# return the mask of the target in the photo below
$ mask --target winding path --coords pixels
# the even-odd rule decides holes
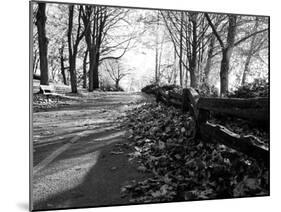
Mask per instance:
[[[135,165],[128,162],[128,153],[130,150],[127,144],[126,131],[119,126],[122,121],[121,117],[125,115],[127,110],[138,105],[147,100],[147,97],[140,93],[128,93],[112,92],[108,93],[96,92],[81,98],[81,101],[57,109],[53,109],[43,112],[38,112],[33,114],[33,189],[32,195],[34,209],[38,210],[43,209],[68,208],[110,205],[129,204],[129,198],[121,196],[120,191],[121,186],[132,180],[142,179],[146,176],[142,173],[137,172]]]

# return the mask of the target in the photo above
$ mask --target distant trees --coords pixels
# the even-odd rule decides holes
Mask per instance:
[[[47,61],[48,48],[48,40],[46,36],[45,26],[46,24],[46,14],[45,12],[46,8],[46,4],[44,3],[38,3],[38,7],[36,15],[36,23],[38,34],[38,42],[39,48],[40,68],[40,84],[43,85],[48,85],[49,83],[48,60]]]
[[[187,80],[189,72],[190,78],[190,87],[197,87],[198,85],[200,68],[199,64],[203,59],[203,54],[206,46],[209,40],[206,33],[208,26],[204,20],[204,16],[200,13],[196,12],[182,12],[166,11],[162,12],[162,16],[175,48],[176,53],[179,58],[180,81],[180,85],[183,85],[184,75],[186,80]],[[185,76],[184,73],[184,68],[185,70]]]
[[[34,26],[33,38],[34,42],[33,57],[33,65],[34,79],[40,79],[40,83],[46,85],[51,81],[60,81],[66,85],[70,84],[72,93],[78,93],[78,85],[91,91],[100,87],[100,78],[104,79],[104,74],[110,76],[119,87],[121,72],[117,74],[119,61],[134,45],[142,48],[142,57],[147,54],[150,58],[150,65],[151,75],[143,76],[145,83],[153,81],[158,84],[169,83],[178,84],[183,87],[190,86],[199,89],[203,86],[220,86],[221,96],[226,95],[235,82],[235,86],[243,85],[252,80],[253,76],[258,76],[256,61],[266,69],[266,65],[268,41],[268,22],[266,17],[239,16],[231,14],[217,14],[181,11],[167,11],[155,10],[140,12],[138,10],[91,5],[79,5],[47,4],[48,8],[46,11],[46,3],[34,3]],[[40,66],[40,76],[35,72]],[[117,72],[111,72],[115,68]]]
[[[124,68],[119,60],[115,59],[111,59],[104,62],[104,66],[106,71],[109,75],[111,79],[115,82],[115,86],[116,90],[119,90],[120,87],[119,84],[121,80],[122,79],[129,74],[129,72],[125,70],[124,69]]]

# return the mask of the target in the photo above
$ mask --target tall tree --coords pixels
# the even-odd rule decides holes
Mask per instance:
[[[170,11],[168,12],[162,12],[162,16],[164,20],[166,27],[169,32],[171,39],[172,43],[176,46],[175,50],[180,62],[179,62],[185,69],[185,80],[187,83],[188,71],[190,74],[190,86],[197,87],[198,83],[198,63],[202,61],[204,47],[207,45],[208,41],[205,36],[208,26],[204,21],[204,15],[194,12],[174,12]],[[180,51],[182,47],[182,52]]]
[[[87,88],[87,66],[88,52],[89,52],[87,48],[84,54],[83,61],[83,88]]]
[[[99,87],[99,82],[98,69],[100,57],[100,50],[102,39],[105,24],[107,17],[106,13],[107,13],[106,7],[89,6],[85,6],[85,9],[83,9],[83,14],[82,16],[85,29],[85,38],[87,46],[89,53],[89,91],[93,91],[95,89]]]
[[[207,57],[206,66],[205,64],[204,72],[203,83],[207,83],[205,84],[209,85],[209,75],[211,70],[212,62],[212,58],[214,53],[215,37],[212,35],[210,42],[208,46]]]
[[[249,48],[245,50],[245,48],[241,48],[242,54],[242,55],[246,55],[246,59],[242,76],[241,84],[242,86],[245,85],[248,74],[249,76],[250,70],[250,66],[252,59],[256,56],[258,56],[258,53],[263,49],[268,48],[268,35],[263,35],[266,33],[262,33],[259,37],[258,34],[256,34],[250,39],[250,43]],[[259,17],[256,17],[255,23],[253,29],[254,32],[258,30],[258,28],[261,24],[259,20]]]
[[[210,26],[220,45],[221,49],[222,57],[220,69],[220,90],[221,96],[225,96],[228,93],[229,77],[230,61],[233,50],[234,47],[239,45],[253,36],[257,34],[265,31],[269,29],[263,29],[252,33],[244,37],[237,41],[235,41],[237,26],[237,16],[235,15],[229,15],[227,16],[228,20],[228,24],[226,32],[226,41],[227,42],[223,41],[223,36],[219,34],[211,19],[207,13],[205,13],[205,16]]]
[[[65,59],[64,54],[64,45],[63,40],[60,49],[59,47],[59,51],[60,57],[59,55],[60,60],[61,72],[63,80],[63,83],[66,85],[68,85],[66,77],[65,69],[66,70],[64,63]]]
[[[155,40],[155,83],[158,84],[160,79],[159,78],[159,11],[157,11],[156,29]]]
[[[82,10],[82,16],[85,29],[85,38],[89,54],[89,91],[99,88],[99,66],[102,61],[109,59],[118,59],[122,57],[127,51],[129,46],[132,39],[132,35],[127,37],[128,38],[119,42],[116,42],[116,37],[110,39],[109,33],[111,29],[115,27],[119,22],[124,21],[127,14],[128,10],[118,9],[114,8],[110,8],[103,6],[85,6]],[[112,56],[113,51],[114,52],[117,50],[123,49],[121,54],[117,56]],[[123,47],[125,43],[127,45]]]
[[[43,85],[49,85],[49,81],[48,62],[47,56],[48,54],[48,40],[46,36],[46,32],[45,28],[46,22],[46,11],[45,13],[46,8],[46,4],[44,3],[38,3],[38,8],[36,16],[36,22],[38,33],[39,54],[40,66],[40,84]]]
[[[69,70],[70,74],[71,90],[72,93],[77,93],[77,82],[76,63],[76,59],[78,51],[78,46],[84,35],[84,31],[82,30],[81,19],[82,6],[78,6],[78,26],[76,32],[76,36],[73,35],[73,27],[74,9],[74,5],[69,5],[69,10],[68,27],[68,31],[67,35],[68,39],[69,61]]]
[[[179,37],[180,35],[179,51],[180,52],[179,55],[179,67],[180,81],[180,85],[182,88],[183,84],[183,69],[182,71],[183,58],[182,60],[183,56],[183,12],[181,12],[180,15],[180,33]]]
[[[190,80],[191,84],[190,86],[196,88],[197,86],[197,82],[198,80],[196,75],[197,69],[197,61],[198,47],[199,47],[198,43],[199,43],[197,35],[197,23],[198,13],[190,13],[190,18],[192,25],[192,39],[191,46],[192,44],[191,51],[191,57],[189,61]]]

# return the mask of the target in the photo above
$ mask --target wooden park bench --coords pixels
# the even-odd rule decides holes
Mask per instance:
[[[54,87],[53,85],[40,85],[39,88],[39,90],[40,88],[39,93],[41,93],[45,95],[54,94],[55,93],[54,90],[55,92]]]

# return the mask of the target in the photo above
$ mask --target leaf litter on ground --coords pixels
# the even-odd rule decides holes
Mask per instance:
[[[195,123],[188,113],[183,114],[180,110],[160,104],[152,103],[147,103],[140,106],[129,111],[126,117],[126,127],[129,133],[130,145],[133,146],[135,151],[129,154],[129,161],[136,161],[140,164],[137,168],[138,171],[151,173],[153,176],[143,181],[129,183],[121,188],[121,192],[122,196],[127,195],[131,196],[131,201],[140,203],[159,202],[191,200],[253,196],[268,195],[269,190],[268,167],[264,164],[259,164],[253,159],[245,155],[218,143],[206,143],[197,138],[194,138],[195,128]]]
[[[42,111],[53,108],[56,108],[63,105],[69,105],[69,102],[74,100],[77,101],[77,99],[73,99],[70,97],[59,95],[45,95],[40,93],[37,93],[33,94],[33,111],[36,112]]]

